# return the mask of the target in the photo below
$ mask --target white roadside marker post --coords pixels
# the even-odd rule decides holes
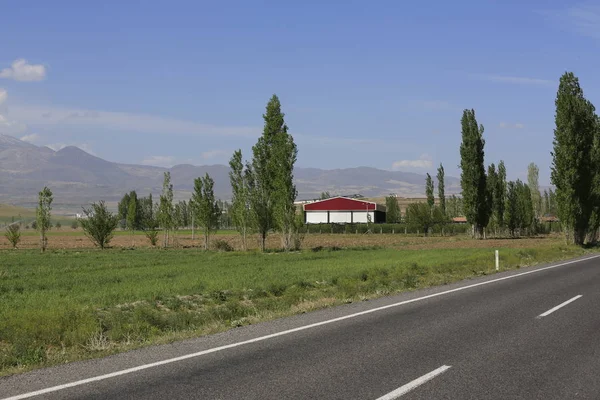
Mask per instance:
[[[499,271],[499,251],[497,250],[495,250],[495,265],[496,271]]]

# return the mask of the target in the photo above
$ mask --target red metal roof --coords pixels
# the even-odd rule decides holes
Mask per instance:
[[[377,209],[377,203],[342,197],[335,197],[303,205],[306,211],[327,211],[331,210],[340,211],[358,211],[373,210]]]

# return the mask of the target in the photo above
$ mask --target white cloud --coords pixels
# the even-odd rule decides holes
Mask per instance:
[[[431,168],[433,164],[431,157],[427,154],[423,154],[416,160],[401,160],[397,161],[392,164],[392,169],[397,170],[403,168],[418,168],[420,169]]]
[[[145,114],[139,114],[120,112],[91,110],[27,105],[28,106],[11,105],[11,116],[28,124],[37,125],[89,127],[155,134],[202,136],[240,137],[257,138],[260,134],[260,128],[251,127],[219,126],[210,125],[192,121]]]
[[[0,134],[7,134],[13,136],[21,134],[27,130],[27,126],[16,121],[8,119],[5,115],[0,114]]]
[[[141,162],[142,165],[148,165],[153,166],[164,167],[169,168],[176,164],[176,159],[172,156],[163,156],[157,155],[155,156],[151,156],[144,159]]]
[[[41,137],[37,134],[30,134],[23,136],[19,139],[26,142],[33,143],[37,142],[40,138]]]
[[[6,100],[8,96],[7,91],[4,89],[0,88],[0,104],[4,103]]]
[[[502,122],[499,124],[499,128],[504,129],[522,129],[524,128],[524,124],[520,123],[515,123],[513,124],[511,123]]]
[[[563,28],[573,31],[581,35],[597,39],[600,39],[600,6],[589,4],[581,4],[579,5],[560,10],[544,11],[540,13]]]
[[[25,59],[17,59],[12,63],[11,67],[5,68],[0,71],[0,78],[4,78],[11,79],[18,81],[40,81],[45,79],[46,73],[46,69],[44,65],[38,64],[34,65],[32,64],[28,64]]]
[[[549,80],[537,78],[523,77],[508,76],[489,74],[477,74],[472,76],[473,78],[483,80],[500,83],[516,84],[521,85],[553,86],[558,83]]]
[[[209,151],[203,152],[200,155],[203,160],[208,160],[217,158],[230,155],[234,152],[233,151],[217,150],[213,150]]]

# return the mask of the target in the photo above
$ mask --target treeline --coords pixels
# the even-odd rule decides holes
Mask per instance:
[[[568,72],[561,77],[555,103],[556,109],[552,157],[551,182],[557,189],[540,194],[538,183],[539,168],[533,163],[529,165],[527,185],[520,181],[506,182],[506,172],[501,161],[497,170],[491,164],[486,171],[484,164],[484,126],[477,123],[474,110],[464,110],[462,120],[462,142],[460,147],[461,163],[461,180],[463,211],[477,238],[485,237],[486,227],[505,229],[512,235],[531,233],[544,213],[556,214],[560,220],[567,242],[579,245],[595,243],[598,239],[600,224],[600,121],[591,102],[584,97],[579,81],[572,73]]]
[[[548,232],[553,228],[544,224],[541,217],[547,215],[557,215],[556,195],[552,190],[546,191],[541,195],[538,184],[539,168],[532,162],[528,167],[528,183],[526,184],[519,180],[507,182],[505,163],[501,160],[497,167],[493,164],[489,165],[486,174],[482,175],[477,171],[479,177],[485,177],[482,196],[474,198],[474,188],[470,198],[467,190],[467,197],[445,196],[445,175],[443,165],[439,166],[437,173],[437,203],[434,195],[435,189],[432,177],[427,173],[425,182],[426,194],[426,202],[409,204],[402,216],[396,197],[392,196],[386,198],[387,213],[386,222],[392,224],[403,223],[411,232],[417,230],[426,234],[435,228],[443,235],[447,225],[453,223],[453,218],[467,216],[466,207],[471,207],[471,219],[475,216],[482,218],[481,229],[477,229],[470,223],[471,234],[481,237],[502,235],[519,236]],[[483,201],[483,205],[474,208],[469,201]],[[468,118],[474,118],[474,112],[467,110]],[[467,157],[471,160],[484,159],[481,157]],[[474,182],[469,179],[462,179],[466,183]],[[482,144],[477,150],[483,152]]]
[[[190,200],[174,203],[170,172],[164,174],[163,188],[158,202],[154,203],[151,195],[139,199],[135,191],[125,194],[118,205],[118,217],[121,228],[129,229],[132,233],[137,230],[144,231],[153,245],[156,245],[158,230],[162,230],[163,236],[162,246],[167,248],[176,237],[172,234],[183,227],[199,227],[204,234],[204,248],[209,248],[211,233],[222,227],[235,227],[241,235],[243,249],[247,249],[247,241],[250,233],[258,233],[260,240],[260,249],[265,251],[267,235],[272,231],[279,231],[282,235],[282,249],[289,250],[299,248],[301,239],[300,229],[302,222],[297,216],[295,203],[297,192],[293,179],[293,170],[297,155],[297,148],[285,122],[280,102],[277,96],[273,95],[265,108],[263,133],[252,149],[252,160],[244,162],[241,150],[235,151],[230,161],[230,180],[233,196],[231,204],[214,198],[214,181],[208,174],[194,180],[194,190]]]

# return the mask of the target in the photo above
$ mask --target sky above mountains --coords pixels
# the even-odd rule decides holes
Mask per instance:
[[[110,161],[166,166],[177,164],[226,164],[234,150],[241,147],[247,157],[262,128],[264,107],[273,92],[281,98],[287,123],[299,146],[299,167],[340,168],[364,165],[384,169],[434,173],[438,163],[443,163],[449,176],[459,176],[460,120],[463,108],[474,108],[479,122],[485,126],[486,164],[505,159],[510,179],[526,179],[526,165],[532,161],[540,166],[540,184],[549,184],[554,117],[554,100],[560,75],[567,70],[575,72],[592,103],[600,96],[600,76],[595,74],[600,56],[600,8],[592,3],[555,1],[316,1],[288,2],[120,1],[86,2],[57,0],[52,2],[4,3],[0,17],[0,132],[55,149],[72,144]]]

